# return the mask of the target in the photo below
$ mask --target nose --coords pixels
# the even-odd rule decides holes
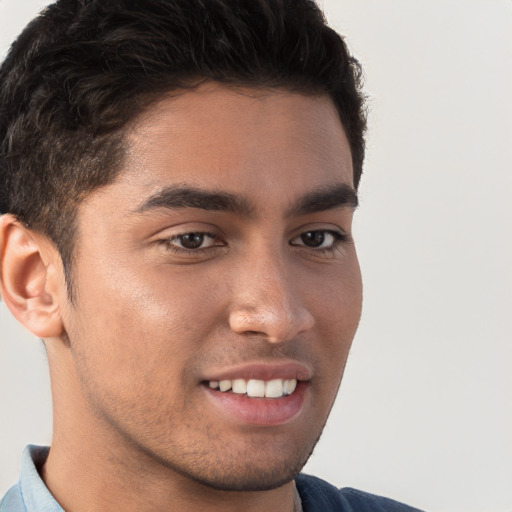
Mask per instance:
[[[296,288],[297,276],[293,276],[283,260],[277,256],[272,258],[260,258],[245,265],[241,272],[237,272],[235,297],[229,316],[229,323],[232,330],[238,334],[256,334],[264,337],[268,342],[278,343],[293,339],[298,335],[312,328],[315,322],[314,317],[301,299],[303,290]]]

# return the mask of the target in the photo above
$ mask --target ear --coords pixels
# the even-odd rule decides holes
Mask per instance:
[[[0,291],[7,306],[18,321],[36,336],[43,338],[60,336],[63,331],[63,324],[61,314],[62,302],[67,296],[65,292],[65,282],[60,255],[51,242],[44,236],[25,227],[13,216],[8,213],[0,217]]]

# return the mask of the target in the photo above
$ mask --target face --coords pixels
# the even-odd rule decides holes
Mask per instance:
[[[75,402],[97,441],[108,438],[112,457],[129,457],[218,489],[233,490],[272,489],[292,479],[305,463],[321,432],[334,401],[360,314],[361,296],[360,274],[351,231],[354,200],[350,148],[332,102],[326,97],[304,96],[283,91],[231,90],[211,83],[192,92],[164,100],[141,118],[128,136],[129,150],[123,171],[115,183],[92,193],[80,206],[73,276],[76,293],[74,304],[67,307],[64,320],[69,342],[70,365],[65,372],[80,385]]]

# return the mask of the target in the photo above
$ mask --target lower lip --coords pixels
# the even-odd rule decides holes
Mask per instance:
[[[303,381],[299,381],[294,392],[290,395],[279,398],[251,398],[246,395],[238,394],[230,392],[222,392],[205,386],[204,389],[217,407],[232,420],[234,419],[242,423],[257,426],[276,426],[286,424],[298,416],[303,409],[308,388],[308,383]]]

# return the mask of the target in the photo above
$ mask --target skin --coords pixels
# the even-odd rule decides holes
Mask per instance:
[[[353,187],[351,155],[348,143],[333,103],[326,96],[305,96],[280,90],[235,90],[211,83],[172,98],[163,99],[136,122],[127,135],[128,154],[119,178],[113,184],[91,193],[79,207],[73,276],[75,295],[73,303],[67,297],[61,261],[53,246],[41,235],[28,231],[8,215],[1,218],[3,295],[12,312],[31,330],[45,339],[50,366],[54,407],[54,440],[42,475],[50,491],[68,512],[198,510],[294,511],[294,477],[305,463],[321,433],[336,396],[361,310],[361,279],[351,228],[354,207],[350,203],[303,212],[296,207],[307,194],[334,186]],[[269,426],[245,424],[222,413],[208,398],[204,380],[226,368],[248,363],[273,364],[285,361],[301,363],[311,371],[301,411],[285,424]],[[184,187],[229,194],[244,204],[246,210],[165,207],[162,192]],[[206,233],[198,250],[181,248],[186,233]],[[320,233],[324,240],[319,247],[307,246],[304,233]]]

